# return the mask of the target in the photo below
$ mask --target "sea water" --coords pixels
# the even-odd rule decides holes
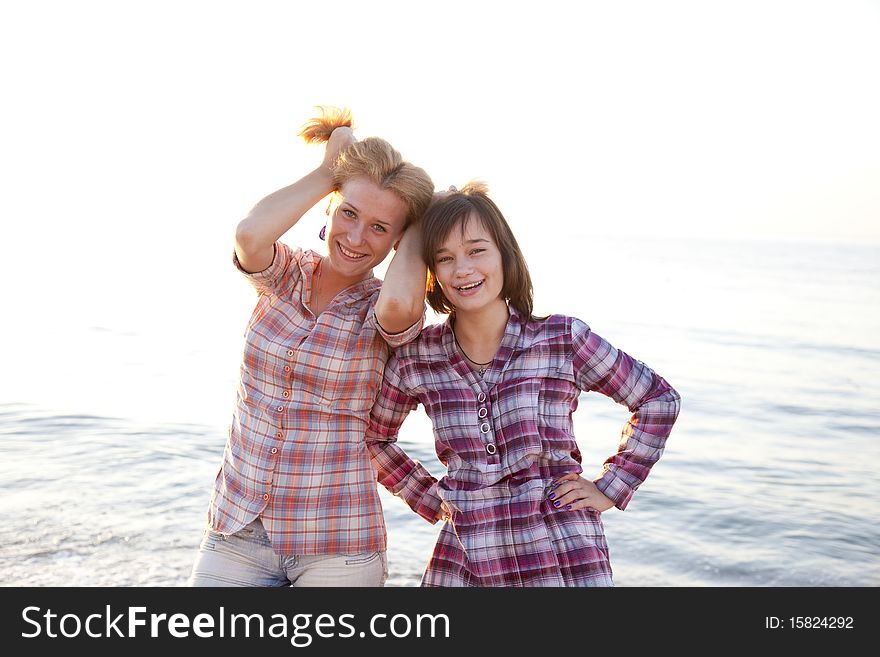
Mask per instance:
[[[682,393],[682,411],[663,456],[624,512],[613,509],[603,515],[617,586],[880,586],[880,246],[859,244],[593,238],[574,234],[569,241],[585,257],[543,261],[530,253],[539,313],[561,312],[579,317],[614,345],[650,365]],[[161,283],[135,307],[117,284],[95,304],[90,282],[82,280],[82,303],[40,288],[4,298],[8,315],[0,331],[4,373],[0,397],[0,586],[182,586],[188,577],[204,527],[210,489],[222,455],[233,399],[242,331],[254,299],[248,285],[230,273],[193,291],[194,281]],[[417,586],[439,528],[413,514],[401,501],[381,489],[388,530],[389,586]],[[605,459],[615,451],[628,411],[598,394],[583,394],[573,420],[587,475],[597,476]],[[429,420],[419,408],[404,422],[400,444],[439,477],[445,472],[434,454]]]

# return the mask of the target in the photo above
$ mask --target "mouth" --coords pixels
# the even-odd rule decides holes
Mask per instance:
[[[359,261],[367,257],[367,254],[363,254],[348,250],[344,247],[337,241],[337,246],[338,250],[342,255],[346,259],[352,261]]]
[[[454,288],[459,294],[464,295],[468,295],[476,292],[484,283],[486,279],[482,279],[482,280],[470,283],[460,286],[454,286]]]

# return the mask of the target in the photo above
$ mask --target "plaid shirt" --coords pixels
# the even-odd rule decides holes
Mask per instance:
[[[236,403],[221,467],[215,482],[209,510],[209,525],[216,531],[231,535],[259,516],[277,554],[349,554],[386,549],[386,534],[375,474],[363,439],[390,349],[415,338],[422,326],[421,320],[401,334],[386,335],[377,324],[373,309],[382,282],[373,276],[342,291],[316,319],[309,309],[312,275],[321,256],[313,252],[294,249],[278,242],[272,264],[264,272],[246,273],[234,256],[234,262],[259,292],[257,305],[248,324]]]
[[[556,509],[546,495],[555,478],[581,470],[581,457],[573,432],[572,417],[581,391],[597,391],[628,407],[633,414],[625,426],[617,452],[608,458],[596,486],[622,510],[659,458],[680,408],[680,395],[648,367],[615,348],[577,319],[556,315],[544,320],[523,321],[513,308],[498,352],[482,378],[469,366],[456,347],[449,322],[424,329],[419,339],[396,350],[386,367],[382,391],[372,411],[367,439],[382,484],[432,523],[442,500],[452,510],[452,518],[441,530],[421,584],[431,586],[612,586],[611,568],[600,514],[593,511]],[[437,455],[449,471],[439,482],[394,443],[404,417],[421,402],[433,423]]]

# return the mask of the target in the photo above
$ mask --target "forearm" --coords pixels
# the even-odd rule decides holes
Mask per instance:
[[[617,452],[606,460],[603,474],[594,481],[603,494],[614,501],[617,508],[624,509],[635,491],[639,487],[662,454],[667,440],[680,409],[680,396],[668,383],[645,364],[618,350],[577,319],[573,324],[573,366],[578,385],[583,390],[596,391],[627,407],[632,413],[623,430]]]
[[[621,509],[625,508],[637,488],[644,482],[653,466],[660,458],[680,409],[680,395],[660,377],[652,373],[654,379],[651,392],[646,398],[640,401],[637,408],[624,427],[617,452],[605,461],[603,474],[596,480],[597,487]]]
[[[261,271],[271,264],[274,244],[280,237],[297,223],[307,211],[333,190],[332,179],[328,168],[321,166],[294,183],[267,196],[257,203],[246,218],[239,223],[235,235],[235,249],[240,263],[247,271]]]
[[[377,481],[393,494],[401,499],[415,512],[430,522],[436,522],[441,508],[441,501],[436,492],[437,481],[418,461],[411,458],[394,442],[367,439],[367,445],[374,467],[377,472]]]
[[[425,288],[427,269],[421,255],[422,241],[420,225],[411,225],[406,231],[387,270],[375,308],[376,318],[383,329],[390,333],[397,333],[405,330],[421,318],[424,310]]]

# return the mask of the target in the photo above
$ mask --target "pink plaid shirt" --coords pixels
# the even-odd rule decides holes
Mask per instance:
[[[483,378],[473,371],[457,349],[449,322],[424,329],[418,339],[396,350],[386,367],[382,390],[373,408],[367,438],[382,484],[432,523],[442,500],[452,512],[452,519],[443,526],[421,584],[431,586],[613,586],[608,550],[600,514],[594,511],[557,509],[547,497],[553,482],[564,474],[582,472],[581,455],[574,435],[572,417],[582,391],[596,391],[626,406],[632,414],[624,427],[617,451],[607,458],[596,486],[623,510],[662,453],[680,407],[680,395],[646,365],[619,351],[579,320],[557,314],[544,320],[524,320],[512,309],[502,342]],[[401,422],[421,402],[432,421],[437,455],[449,471],[438,481],[419,463],[411,459],[395,442]]]
[[[386,549],[386,534],[376,478],[364,440],[371,410],[391,347],[402,345],[418,336],[423,320],[399,334],[388,335],[378,326],[373,309],[382,282],[373,276],[341,291],[317,318],[309,309],[312,275],[321,256],[311,252],[276,243],[273,263],[263,272],[246,273],[234,256],[234,263],[254,286],[260,296],[247,328],[236,403],[221,468],[216,478],[208,512],[211,529],[226,534],[236,533],[259,515],[277,554],[352,554]]]

